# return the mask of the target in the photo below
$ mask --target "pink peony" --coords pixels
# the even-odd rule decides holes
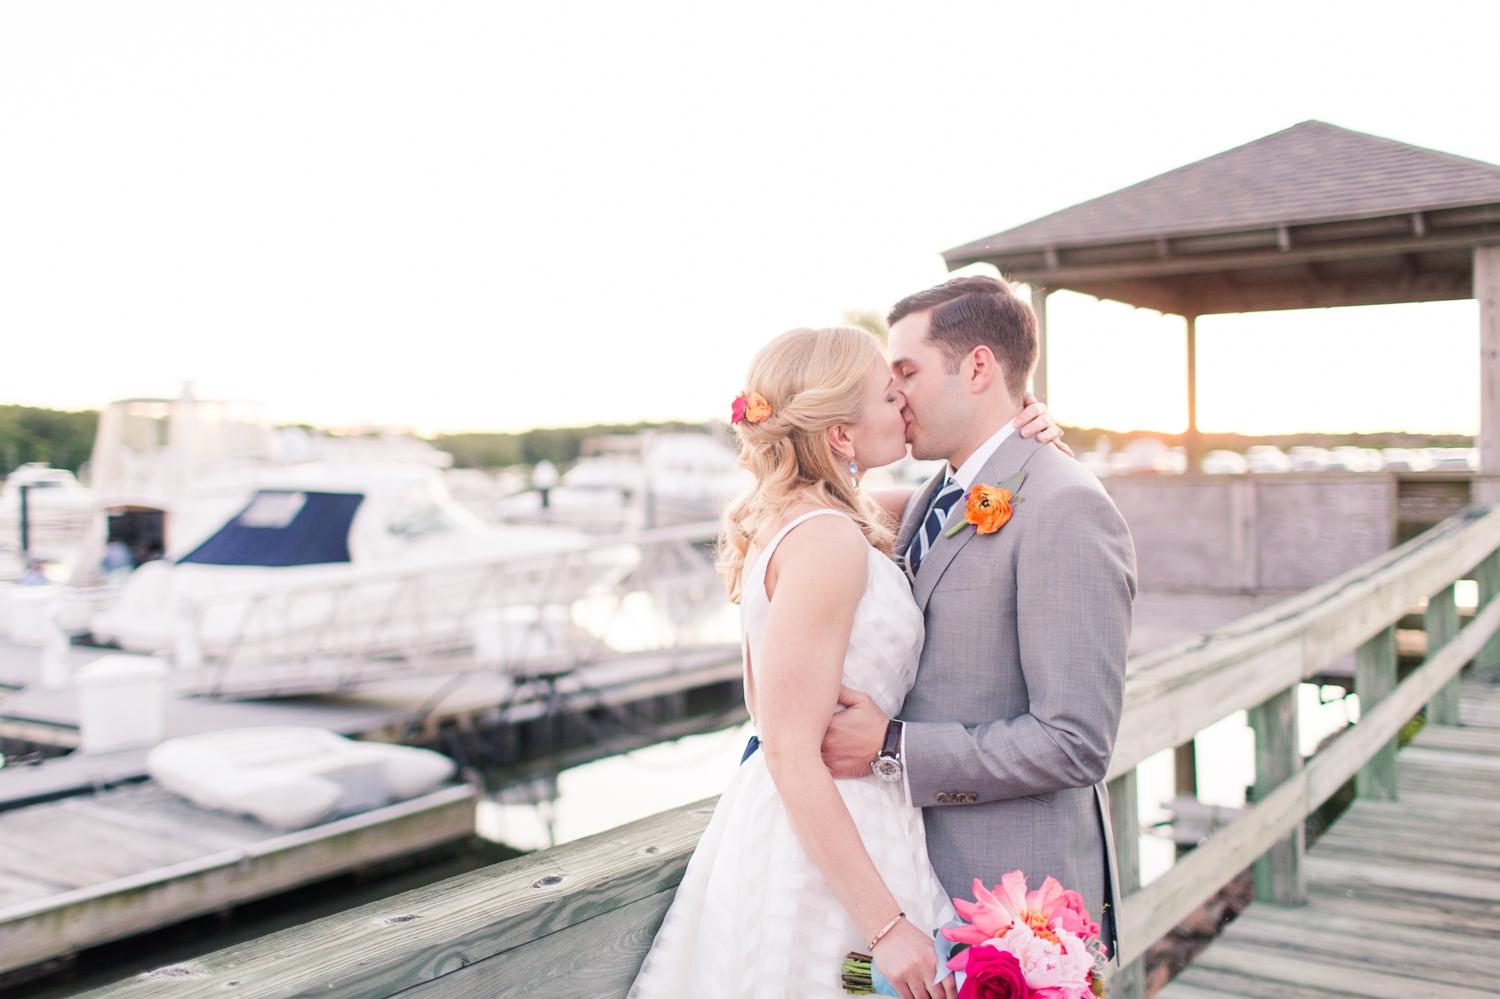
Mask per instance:
[[[971,925],[943,931],[948,940],[974,945],[1004,935],[1013,923],[1023,922],[1044,937],[1054,937],[1053,928],[1059,928],[1085,940],[1096,939],[1100,928],[1090,918],[1077,891],[1066,890],[1052,877],[1047,877],[1040,889],[1028,892],[1025,874],[1018,870],[1005,875],[992,895],[976,877],[974,884],[976,902],[953,898],[958,914]]]
[[[1032,995],[1025,976],[1015,955],[989,946],[970,948],[965,954],[972,954],[964,983],[958,993],[958,999],[1028,999]]]
[[[974,882],[976,903],[954,897],[953,902],[959,915],[971,925],[943,931],[945,937],[955,942],[978,944],[995,937],[1002,936],[1014,922],[1014,917],[997,898],[986,889],[977,877]]]
[[[1084,906],[1082,898],[1075,890],[1065,890],[1062,896],[1060,908],[1056,909],[1053,924],[1074,934],[1085,940],[1092,940],[1098,937],[1100,930],[1099,925],[1091,920],[1089,914]]]
[[[1065,999],[1078,999],[1089,986],[1089,976],[1093,966],[1093,957],[1082,940],[1067,931],[1056,931],[1057,941],[1036,933],[1027,925],[1018,923],[1012,930],[994,944],[1015,954],[1032,990],[1061,988]]]

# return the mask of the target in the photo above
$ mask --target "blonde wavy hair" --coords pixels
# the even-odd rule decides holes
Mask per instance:
[[[770,405],[772,415],[760,423],[740,422],[734,426],[740,441],[739,465],[754,474],[755,483],[729,505],[724,514],[724,532],[719,545],[717,564],[732,602],[740,601],[746,554],[754,541],[766,541],[790,504],[809,503],[849,514],[873,546],[890,556],[895,534],[880,506],[852,482],[846,461],[832,450],[825,431],[838,423],[857,423],[861,420],[871,366],[885,360],[876,339],[868,331],[853,327],[797,328],[776,338],[753,358],[744,388],[747,393],[759,393]]]

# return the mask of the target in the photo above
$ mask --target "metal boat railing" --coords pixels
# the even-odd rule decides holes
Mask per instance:
[[[573,549],[354,575],[334,581],[213,593],[183,600],[175,624],[175,659],[180,668],[198,671],[200,692],[214,696],[267,696],[337,690],[366,681],[434,672],[453,673],[479,670],[528,675],[559,675],[613,656],[650,650],[684,650],[723,643],[728,605],[714,569],[711,545],[721,527],[713,521],[599,537]]]

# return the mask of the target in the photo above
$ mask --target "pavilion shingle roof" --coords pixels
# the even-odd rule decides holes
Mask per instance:
[[[1373,217],[1500,202],[1500,166],[1360,133],[1318,121],[1309,121],[990,237],[945,252],[950,267],[994,256],[1086,245],[1098,245]]]

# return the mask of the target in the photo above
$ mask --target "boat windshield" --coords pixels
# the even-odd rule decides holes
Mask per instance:
[[[185,563],[244,566],[289,566],[345,562],[351,561],[348,540],[351,523],[364,497],[356,493],[339,493],[264,490],[259,491],[248,506],[196,549],[178,561]]]

